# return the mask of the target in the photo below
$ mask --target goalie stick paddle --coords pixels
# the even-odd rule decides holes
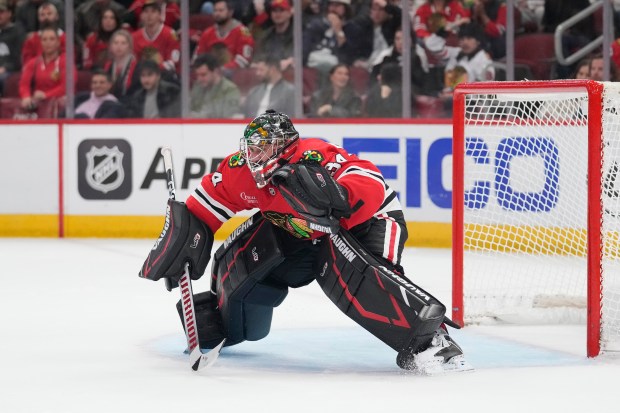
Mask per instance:
[[[199,345],[198,333],[195,316],[195,311],[192,287],[189,269],[189,263],[185,263],[184,271],[179,281],[179,286],[181,293],[181,299],[184,322],[191,368],[195,371],[205,368],[213,364],[218,357],[225,340],[207,353],[203,353]],[[172,160],[172,153],[170,147],[165,147],[161,149],[161,154],[163,158],[166,175],[169,194],[169,198],[174,200],[176,196],[175,189],[174,176]],[[171,290],[170,280],[166,278],[166,286],[169,291]]]

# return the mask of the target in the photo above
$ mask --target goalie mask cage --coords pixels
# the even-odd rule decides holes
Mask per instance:
[[[620,351],[620,182],[616,183],[620,169],[620,84],[585,80],[537,82],[487,82],[459,85],[454,94],[453,188],[453,319],[461,325],[474,323],[501,322],[528,324],[587,323],[587,356],[594,357],[601,352]]]

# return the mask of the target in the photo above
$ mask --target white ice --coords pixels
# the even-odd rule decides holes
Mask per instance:
[[[167,292],[162,283],[139,279],[137,273],[153,240],[0,239],[0,413],[61,413],[286,412],[562,412],[620,412],[619,396],[620,362],[608,356],[592,360],[585,357],[585,326],[542,327],[492,326],[467,328],[453,332],[476,371],[423,378],[402,371],[395,365],[395,353],[339,312],[315,284],[292,291],[282,305],[275,310],[271,333],[267,338],[224,349],[216,364],[207,371],[193,372],[184,353],[185,339],[175,307],[179,291]],[[409,276],[446,303],[450,303],[450,255],[448,250],[406,249],[403,262]],[[207,289],[206,279],[194,283],[195,292]]]

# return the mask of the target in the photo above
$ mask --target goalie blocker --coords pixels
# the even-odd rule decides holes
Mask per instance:
[[[188,210],[184,203],[170,199],[167,204],[165,221],[163,230],[149,253],[139,273],[140,277],[156,281],[162,278],[168,278],[166,286],[169,290],[178,286],[178,281],[183,273],[185,263],[189,262],[190,277],[195,280],[202,276],[209,261],[214,238],[211,230]]]

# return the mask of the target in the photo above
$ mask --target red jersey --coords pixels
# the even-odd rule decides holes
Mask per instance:
[[[32,59],[23,67],[19,85],[19,91],[21,99],[31,97],[34,91],[38,90],[42,91],[46,94],[46,98],[51,98],[64,96],[66,92],[65,64],[66,61],[64,53],[57,58],[45,64],[42,55]]]
[[[229,32],[220,33],[217,25],[210,26],[202,35],[195,50],[195,56],[208,52],[212,52],[212,48],[217,44],[224,44],[228,56],[222,60],[225,61],[224,67],[231,69],[248,67],[253,55],[254,44],[254,40],[248,28],[239,22],[235,21],[236,25]]]
[[[445,17],[447,22],[455,22],[455,21],[469,16],[469,14],[459,2],[455,0],[452,0],[447,3],[443,10],[439,10],[429,3],[425,3],[418,8],[415,14],[414,21],[414,29],[417,37],[420,39],[427,37],[431,34],[428,27],[428,19],[435,13],[440,13]]]
[[[175,27],[176,23],[180,20],[181,16],[179,4],[175,3],[162,2],[160,10],[162,18],[162,23],[170,27]],[[135,0],[128,9],[129,13],[133,11],[136,16],[140,16],[145,0]]]
[[[189,210],[208,225],[213,232],[238,212],[258,208],[266,219],[300,239],[314,239],[326,234],[310,229],[305,220],[289,205],[276,186],[269,184],[262,188],[257,187],[243,156],[237,152],[229,156],[220,163],[216,171],[203,177],[201,183],[186,201]],[[388,212],[402,209],[394,191],[386,185],[381,174],[374,164],[349,154],[343,149],[319,139],[305,139],[300,141],[290,161],[316,160],[328,170],[338,183],[347,189],[349,197],[349,204],[354,205],[363,199],[363,205],[347,219],[341,219],[340,223],[343,228],[349,229],[375,216],[382,216]]]
[[[42,49],[40,37],[40,32],[31,32],[27,37],[23,44],[22,51],[22,65],[26,64],[30,60],[38,56],[42,53]],[[66,37],[64,31],[58,29],[58,34],[60,39],[61,49],[61,53],[65,53],[65,47]]]
[[[164,69],[171,70],[176,70],[180,60],[180,46],[178,38],[173,29],[167,26],[162,24],[156,34],[152,37],[148,36],[144,28],[137,31],[132,34],[134,46],[134,53],[139,60],[142,60],[145,56],[149,58],[153,58],[161,64]]]
[[[100,39],[96,33],[91,33],[87,36],[83,51],[83,69],[90,70],[93,68],[102,68],[107,60],[109,43]]]
[[[492,38],[496,38],[501,36],[505,33],[506,29],[507,19],[507,9],[506,4],[501,4],[498,9],[496,19],[494,20],[490,19],[484,27],[484,31],[486,35]],[[521,15],[519,10],[516,7],[514,10],[514,16],[515,28],[519,28],[521,25]]]

